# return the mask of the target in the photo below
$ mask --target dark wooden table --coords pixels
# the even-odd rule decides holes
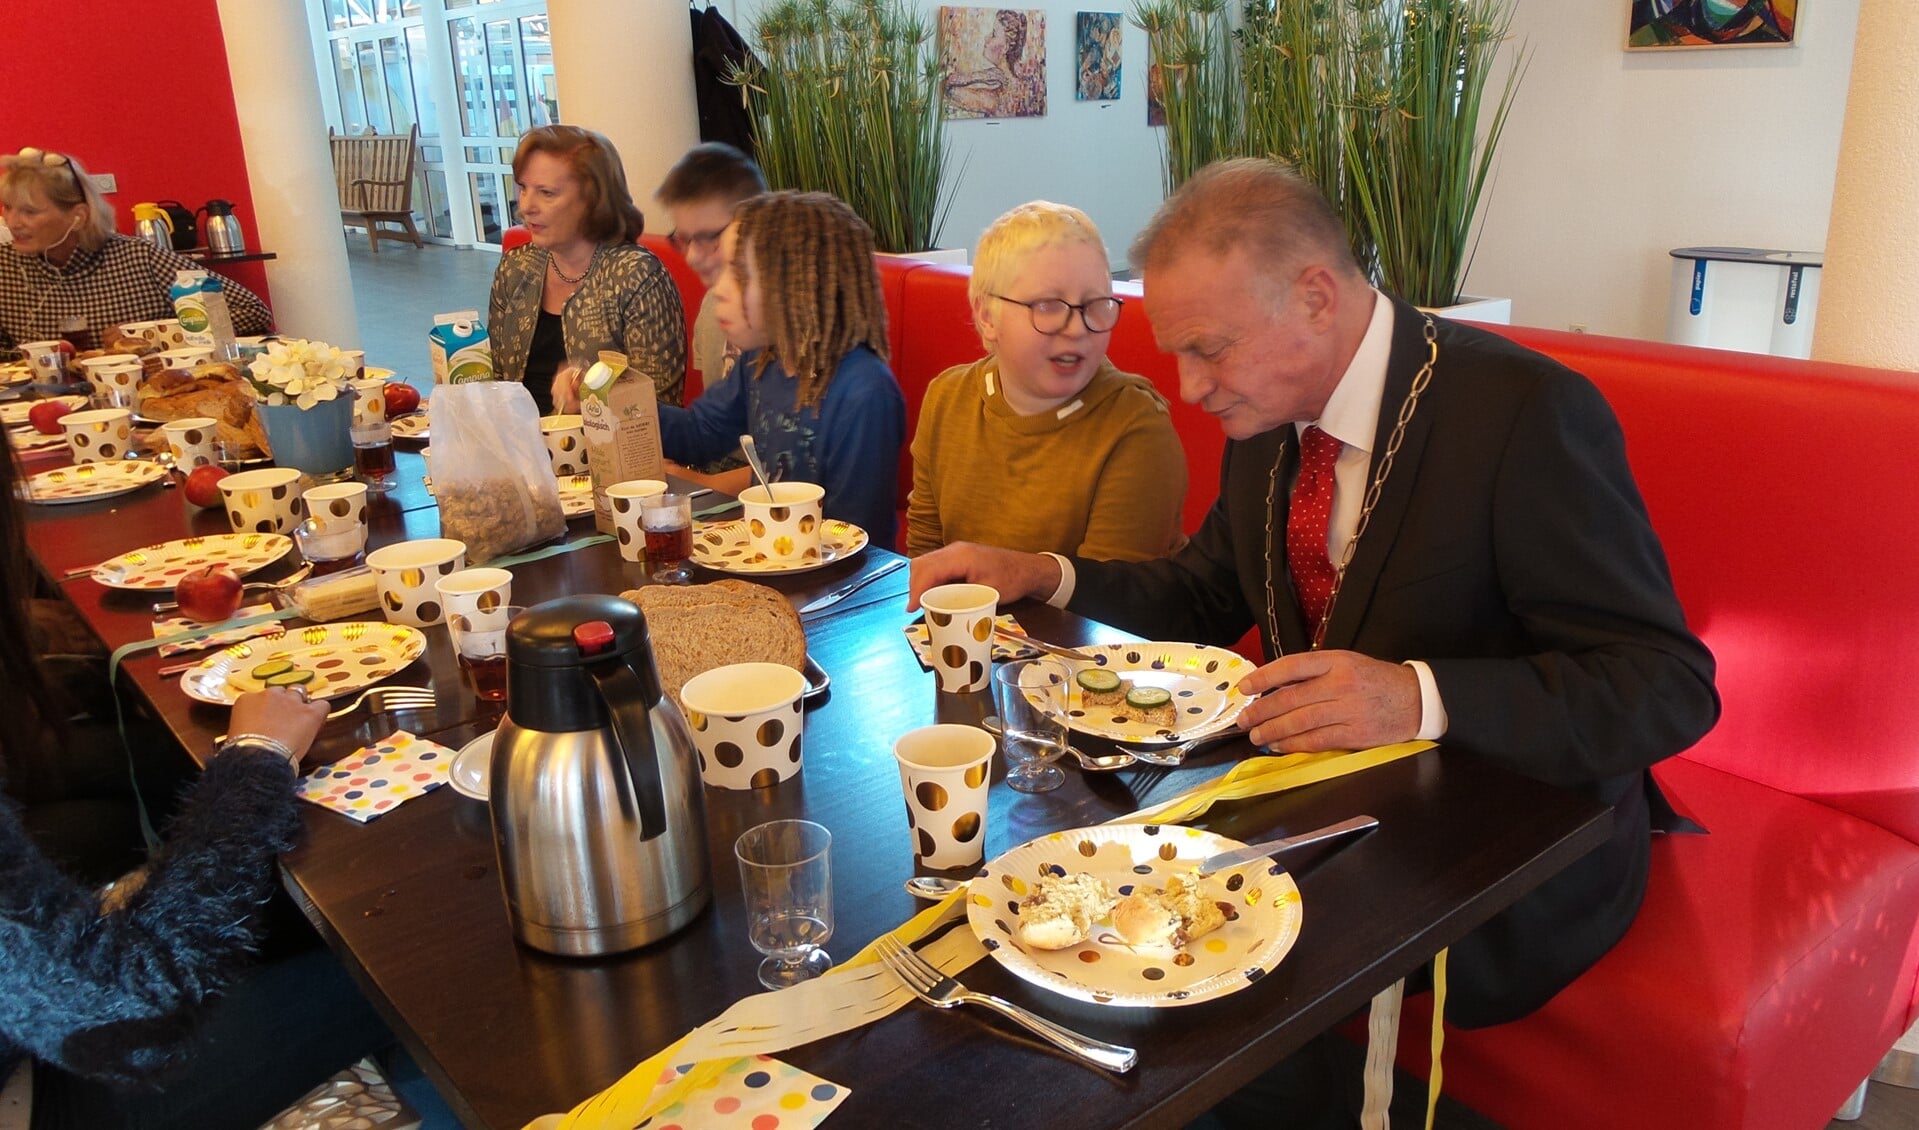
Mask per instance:
[[[310,807],[303,844],[283,859],[290,889],[465,1122],[504,1130],[573,1106],[738,998],[759,991],[730,845],[741,831],[764,820],[805,815],[833,830],[837,923],[828,951],[844,958],[918,909],[900,882],[915,871],[891,745],[903,731],[936,721],[977,721],[986,697],[939,695],[903,640],[905,577],[897,571],[809,624],[809,649],[831,678],[830,694],[808,711],[803,774],[770,790],[706,792],[713,904],[681,934],[632,954],[597,960],[556,959],[514,945],[501,893],[486,806],[443,788],[363,826]],[[983,960],[964,979],[1090,1034],[1139,1048],[1141,1066],[1121,1079],[1077,1065],[987,1015],[910,1006],[871,1026],[784,1053],[783,1058],[852,1089],[833,1125],[1054,1127],[1069,1110],[1083,1126],[1180,1126],[1602,841],[1611,820],[1608,810],[1469,757],[1435,750],[1346,778],[1216,810],[1198,823],[1239,839],[1371,812],[1382,826],[1361,840],[1290,860],[1303,895],[1302,938],[1275,972],[1229,998],[1175,1009],[1111,1009],[1047,994]],[[1034,797],[1014,793],[995,778],[987,825],[988,858],[1040,834],[1104,821],[1218,775],[1251,749],[1244,742],[1200,754],[1168,776],[1137,769],[1097,776],[1069,768],[1063,789]],[[149,542],[222,528],[218,514],[187,518],[177,492],[152,491],[80,507],[32,507],[31,548],[50,574]],[[457,748],[498,721],[465,690],[442,629],[429,629],[429,653],[394,681],[435,687],[439,702],[426,714],[343,719],[324,732],[313,757],[331,761],[400,726]],[[643,572],[604,545],[515,568],[515,602],[633,586]],[[224,726],[226,710],[190,703],[147,654],[128,661],[124,675],[190,749],[201,751]],[[80,580],[63,588],[109,646],[151,634],[145,601]],[[1033,634],[1070,645],[1114,637],[1109,629],[1044,606],[1013,609]],[[891,559],[875,547],[852,561],[774,583],[799,604]],[[432,509],[395,504],[375,510],[373,544],[437,532]],[[402,475],[419,470],[402,454]]]

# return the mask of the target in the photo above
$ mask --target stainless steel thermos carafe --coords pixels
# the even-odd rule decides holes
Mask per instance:
[[[710,898],[706,828],[696,751],[682,714],[661,688],[643,615],[635,605],[614,596],[581,595],[542,604],[519,615],[508,628],[508,710],[497,732],[490,765],[490,807],[502,882],[516,938],[535,949],[572,956],[614,953],[656,941],[689,923]]]

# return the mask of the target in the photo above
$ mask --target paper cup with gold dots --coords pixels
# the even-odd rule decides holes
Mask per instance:
[[[445,617],[465,616],[472,632],[504,631],[507,627],[513,574],[504,568],[480,567],[461,570],[439,580],[436,587]]]
[[[131,355],[107,355],[82,359],[80,365],[93,393],[96,403],[104,407],[132,407],[137,389],[143,374],[140,357]]]
[[[187,417],[162,424],[161,432],[178,469],[185,472],[200,466],[218,463],[217,438],[218,421],[209,417]]]
[[[540,423],[543,436],[555,474],[562,477],[583,473],[588,469],[582,417],[574,413],[542,417]]]
[[[314,487],[305,491],[303,497],[306,514],[322,534],[341,534],[366,523],[368,487],[362,482],[345,482]]]
[[[386,421],[385,388],[387,381],[379,379],[363,379],[351,381],[354,398],[352,429],[366,430]]]
[[[466,544],[456,539],[434,538],[407,541],[383,547],[368,554],[366,563],[374,573],[381,608],[388,622],[423,627],[439,623],[445,618],[437,582],[465,568]]]
[[[177,318],[168,320],[127,323],[120,327],[123,333],[135,335],[157,350],[166,350],[181,347],[186,344],[184,330]]]
[[[985,832],[991,763],[998,744],[990,733],[972,726],[939,724],[912,730],[899,738],[894,745],[917,862],[927,867],[937,869],[978,866],[984,860]]]
[[[199,345],[187,345],[161,351],[155,355],[163,369],[172,370],[191,370],[196,366],[212,360],[213,352],[211,347]]]
[[[820,562],[820,534],[823,488],[815,483],[780,482],[764,486],[753,486],[739,492],[751,552],[748,562],[811,566]]]
[[[615,525],[615,537],[623,560],[633,562],[644,561],[645,540],[642,522],[643,499],[666,493],[669,484],[659,480],[640,479],[621,482],[608,486],[605,492]]]
[[[292,468],[266,468],[228,475],[218,481],[232,529],[240,533],[289,533],[303,521],[303,507],[300,495],[301,472]]]
[[[30,365],[36,381],[45,384],[59,384],[65,382],[65,358],[70,351],[64,348],[64,343],[57,339],[22,343],[18,348]]]
[[[697,675],[682,686],[680,698],[699,753],[702,777],[707,785],[726,789],[752,789],[770,786],[797,775],[801,771],[804,677],[797,670],[780,663],[749,662],[722,666]]]
[[[994,621],[1000,593],[990,586],[974,584],[949,584],[928,589],[920,599],[929,636],[929,654],[940,692],[972,692],[986,689],[990,684]]]
[[[59,419],[75,463],[115,461],[125,458],[131,444],[131,411],[125,408],[103,408],[70,413]]]

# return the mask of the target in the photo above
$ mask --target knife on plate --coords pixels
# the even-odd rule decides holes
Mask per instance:
[[[1205,876],[1255,861],[1279,851],[1315,843],[1345,835],[1369,830],[1378,826],[1379,821],[1374,817],[1361,815],[1304,833],[1263,842],[1215,855],[1204,860],[1199,864],[1198,875]]]
[[[888,563],[845,585],[826,593],[798,609],[798,614],[804,617],[820,612],[832,606],[858,590],[906,565],[908,560],[901,558]]]

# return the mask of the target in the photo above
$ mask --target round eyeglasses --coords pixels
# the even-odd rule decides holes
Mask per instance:
[[[1112,331],[1117,323],[1123,303],[1121,299],[1110,297],[1093,298],[1082,304],[1073,304],[1060,299],[1044,299],[1032,302],[1022,301],[994,293],[996,299],[1024,307],[1028,310],[1033,328],[1040,333],[1050,335],[1062,333],[1067,329],[1073,313],[1077,312],[1086,330],[1091,333],[1104,333]]]
[[[684,234],[676,230],[669,234],[667,238],[670,245],[683,254],[693,247],[714,247],[724,234],[724,228],[707,231]]]

